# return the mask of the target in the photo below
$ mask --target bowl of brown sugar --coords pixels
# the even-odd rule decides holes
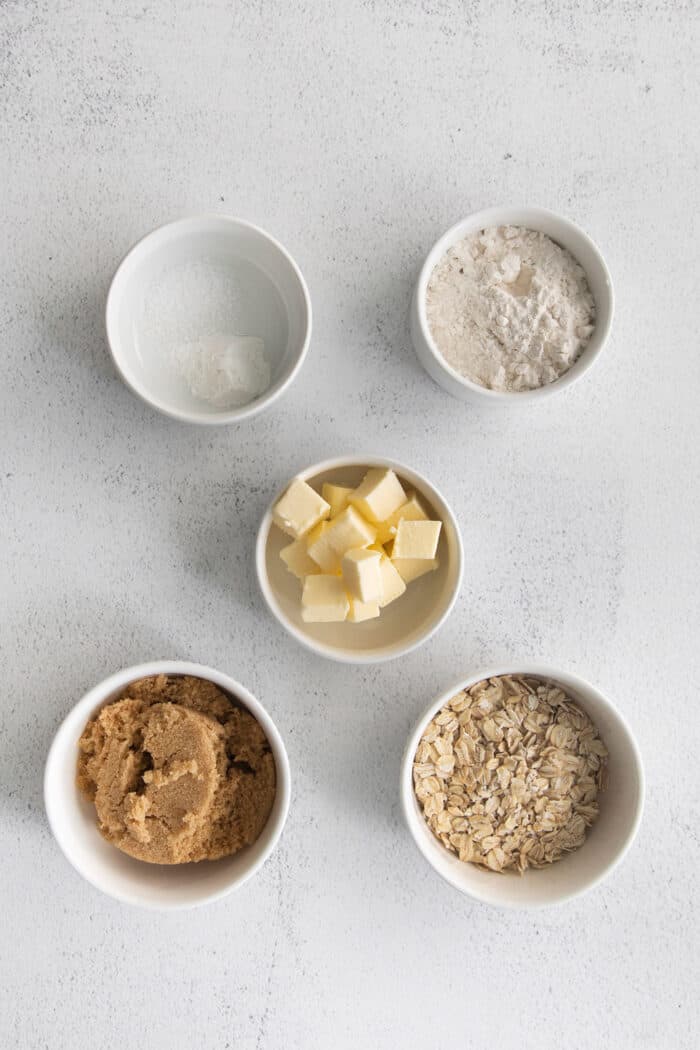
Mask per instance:
[[[237,682],[212,668],[182,662],[160,661],[123,670],[91,690],[70,712],[56,734],[47,759],[44,784],[46,812],[54,836],[70,863],[95,887],[121,901],[161,910],[186,908],[213,901],[239,887],[260,868],[278,842],[289,806],[290,778],[288,758],[278,730],[261,704]]]

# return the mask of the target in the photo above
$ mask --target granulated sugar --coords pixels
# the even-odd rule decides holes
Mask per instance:
[[[541,232],[519,227],[491,227],[461,240],[448,251],[432,272],[427,291],[427,316],[433,339],[447,362],[464,377],[487,388],[499,391],[524,391],[547,385],[562,376],[575,362],[590,339],[595,323],[595,306],[584,271],[572,255]]]
[[[145,289],[135,333],[143,360],[160,376],[167,369],[173,383],[185,384],[193,396],[219,410],[240,407],[261,395],[270,385],[273,368],[286,341],[284,306],[269,278],[245,259],[201,257],[170,264],[154,276]]]
[[[254,337],[244,337],[223,333],[218,333],[200,340],[184,343],[175,349],[175,364],[194,396],[209,403],[215,408],[223,410],[244,405],[263,393],[269,387],[271,374],[270,363],[264,358],[264,340]]]

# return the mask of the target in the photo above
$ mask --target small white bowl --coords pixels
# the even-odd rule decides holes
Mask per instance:
[[[260,412],[280,397],[297,374],[306,356],[311,334],[311,304],[306,284],[299,268],[283,246],[263,230],[239,219],[215,214],[186,218],[163,226],[146,235],[126,255],[114,275],[106,302],[106,333],[116,367],[128,387],[158,411],[181,421],[207,425],[239,422]],[[221,410],[193,396],[174,361],[167,358],[174,336],[170,326],[173,312],[185,310],[193,329],[187,340],[215,334],[211,329],[223,324],[237,336],[262,336],[272,371],[270,387],[262,394],[242,407]],[[216,267],[217,281],[200,278],[196,287],[182,275],[182,267],[189,265]],[[173,281],[170,294],[163,293],[163,281]]]
[[[247,690],[227,675],[208,667],[193,663],[176,661],[157,661],[121,670],[90,690],[71,710],[57,731],[48,754],[44,778],[44,793],[46,812],[53,835],[67,859],[84,878],[102,892],[122,902],[161,911],[186,909],[214,901],[240,887],[259,870],[275,848],[286,820],[290,802],[291,780],[288,758],[280,734],[265,709]],[[271,748],[276,768],[276,795],[268,821],[256,842],[233,855],[219,860],[179,865],[154,865],[134,859],[107,842],[99,833],[94,805],[84,799],[75,782],[79,739],[87,722],[106,704],[120,696],[131,682],[159,674],[195,676],[210,681],[240,702],[262,726]]]
[[[291,541],[273,522],[272,509],[288,486],[289,482],[276,494],[262,520],[256,543],[256,566],[259,585],[268,607],[286,630],[300,643],[316,653],[337,661],[361,664],[377,663],[405,655],[423,643],[435,633],[450,613],[457,598],[462,579],[463,557],[462,541],[455,516],[443,496],[421,475],[397,462],[370,456],[332,459],[312,466],[296,475],[320,491],[322,483],[329,482],[355,487],[369,468],[382,467],[393,469],[407,488],[414,488],[428,508],[443,524],[438,548],[439,568],[411,583],[403,596],[382,610],[380,617],[360,623],[305,623],[301,617],[301,583],[287,569],[280,557],[280,550]]]
[[[495,207],[478,212],[456,224],[441,237],[428,254],[421,269],[411,302],[410,315],[411,336],[418,358],[430,376],[449,393],[459,399],[485,404],[521,405],[553,395],[572,385],[592,366],[608,339],[614,312],[614,294],[610,275],[600,251],[584,231],[567,219],[545,209],[528,207]],[[434,268],[450,248],[465,237],[490,227],[504,225],[519,226],[542,232],[571,253],[585,270],[596,307],[596,323],[589,342],[574,365],[555,382],[530,391],[508,392],[490,390],[464,377],[450,366],[439,350],[432,336],[426,314],[426,300],[428,284]]]
[[[408,828],[421,853],[439,875],[459,891],[483,903],[505,908],[531,909],[563,902],[587,892],[608,876],[622,860],[635,838],[642,816],[644,797],[644,776],[641,755],[631,730],[615,706],[591,685],[573,674],[542,665],[520,665],[484,670],[454,685],[431,704],[410,735],[402,761],[400,784],[401,803]],[[470,863],[462,862],[436,839],[426,823],[414,793],[412,771],[414,757],[421,737],[431,719],[456,694],[484,679],[506,674],[527,674],[555,682],[580,703],[595,723],[609,751],[609,784],[599,797],[600,813],[581,848],[546,868],[526,871],[523,875],[488,872]]]

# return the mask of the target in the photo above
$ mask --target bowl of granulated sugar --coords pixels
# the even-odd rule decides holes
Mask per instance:
[[[450,228],[430,251],[420,271],[411,304],[410,325],[415,350],[426,371],[441,386],[458,399],[512,405],[537,400],[567,388],[589,370],[607,342],[612,323],[615,299],[610,275],[600,251],[586,233],[569,220],[540,208],[505,207],[482,210]]]
[[[158,411],[182,421],[200,424],[234,423],[259,413],[281,396],[296,376],[307,353],[311,332],[311,306],[307,287],[299,268],[284,247],[269,234],[245,221],[222,215],[206,215],[187,218],[160,227],[143,238],[128,253],[115,273],[107,298],[106,329],[111,354],[122,378],[130,389]]]

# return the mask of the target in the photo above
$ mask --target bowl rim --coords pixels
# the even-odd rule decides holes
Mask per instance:
[[[298,264],[281,242],[260,226],[232,215],[213,212],[205,212],[186,216],[158,225],[133,242],[119,262],[111,279],[104,310],[105,332],[110,355],[119,376],[129,390],[151,407],[166,417],[190,424],[208,426],[216,426],[236,423],[254,416],[268,408],[288,389],[302,367],[309,349],[313,323],[311,298],[306,281]],[[215,222],[224,226],[243,228],[263,238],[288,262],[299,284],[306,314],[303,342],[289,374],[280,385],[265,392],[248,404],[236,408],[211,412],[177,409],[155,397],[125,370],[120,359],[119,342],[116,327],[116,298],[129,261],[150,239],[176,228],[190,227],[194,230],[208,222]]]
[[[260,590],[267,607],[288,633],[303,646],[316,654],[340,663],[360,665],[380,664],[409,654],[429,640],[440,628],[451,614],[461,589],[464,567],[464,548],[458,521],[453,509],[443,494],[419,471],[391,458],[368,454],[336,457],[327,459],[296,472],[283,486],[279,487],[264,513],[257,533],[255,549],[256,573]],[[330,470],[352,466],[372,468],[385,467],[406,478],[419,488],[425,487],[428,499],[433,492],[445,508],[456,537],[456,578],[449,600],[442,614],[426,631],[408,644],[384,647],[374,652],[365,653],[359,650],[348,650],[314,640],[298,629],[287,617],[277,601],[269,582],[266,567],[266,549],[269,532],[273,523],[272,509],[294,478],[305,480]]]
[[[500,910],[537,911],[565,903],[588,893],[611,875],[624,859],[636,838],[643,816],[646,788],[643,760],[636,738],[627,720],[616,705],[586,679],[569,670],[551,665],[525,661],[518,663],[510,662],[482,668],[452,685],[433,700],[414,724],[409,734],[401,760],[399,788],[401,810],[411,838],[420,853],[433,872],[459,893],[480,903]],[[486,678],[513,674],[533,676],[551,680],[594,695],[596,699],[618,723],[627,741],[639,789],[633,818],[612,861],[593,878],[579,888],[560,894],[553,901],[521,902],[514,899],[496,902],[463,885],[436,867],[416,832],[412,772],[413,760],[421,735],[432,717],[456,694]]]
[[[75,870],[98,891],[122,903],[157,912],[190,910],[221,899],[239,888],[259,871],[277,846],[287,819],[291,797],[291,772],[287,752],[280,733],[268,712],[252,693],[230,676],[211,667],[194,662],[175,660],[157,660],[131,666],[115,672],[88,690],[64,716],[54,735],[46,757],[43,776],[43,795],[45,812],[52,835],[63,855]],[[249,867],[224,887],[183,902],[173,901],[156,902],[144,899],[136,892],[130,893],[105,887],[67,848],[59,827],[59,813],[64,803],[50,789],[54,765],[69,743],[66,739],[72,732],[71,725],[81,711],[86,725],[89,718],[108,701],[110,695],[140,678],[151,677],[159,674],[188,675],[208,680],[238,698],[262,726],[272,749],[276,770],[276,793],[281,801],[276,816],[271,813],[268,822],[273,821],[272,835],[265,849]]]
[[[578,225],[566,217],[549,209],[527,205],[502,205],[487,208],[471,213],[451,226],[432,246],[421,265],[413,296],[415,313],[425,348],[437,366],[453,381],[487,401],[509,404],[521,404],[551,396],[571,386],[590,370],[609,340],[615,309],[614,288],[609,270],[602,253],[591,237]],[[565,373],[552,383],[527,391],[498,391],[492,390],[464,377],[447,362],[435,344],[427,318],[426,305],[427,286],[434,267],[466,227],[479,228],[506,224],[527,226],[527,222],[508,220],[507,216],[516,213],[527,213],[532,221],[550,220],[561,225],[585,241],[603,275],[609,298],[607,317],[601,327],[597,324],[590,342],[586,346],[575,363]],[[572,251],[574,257],[589,278],[589,272]]]

